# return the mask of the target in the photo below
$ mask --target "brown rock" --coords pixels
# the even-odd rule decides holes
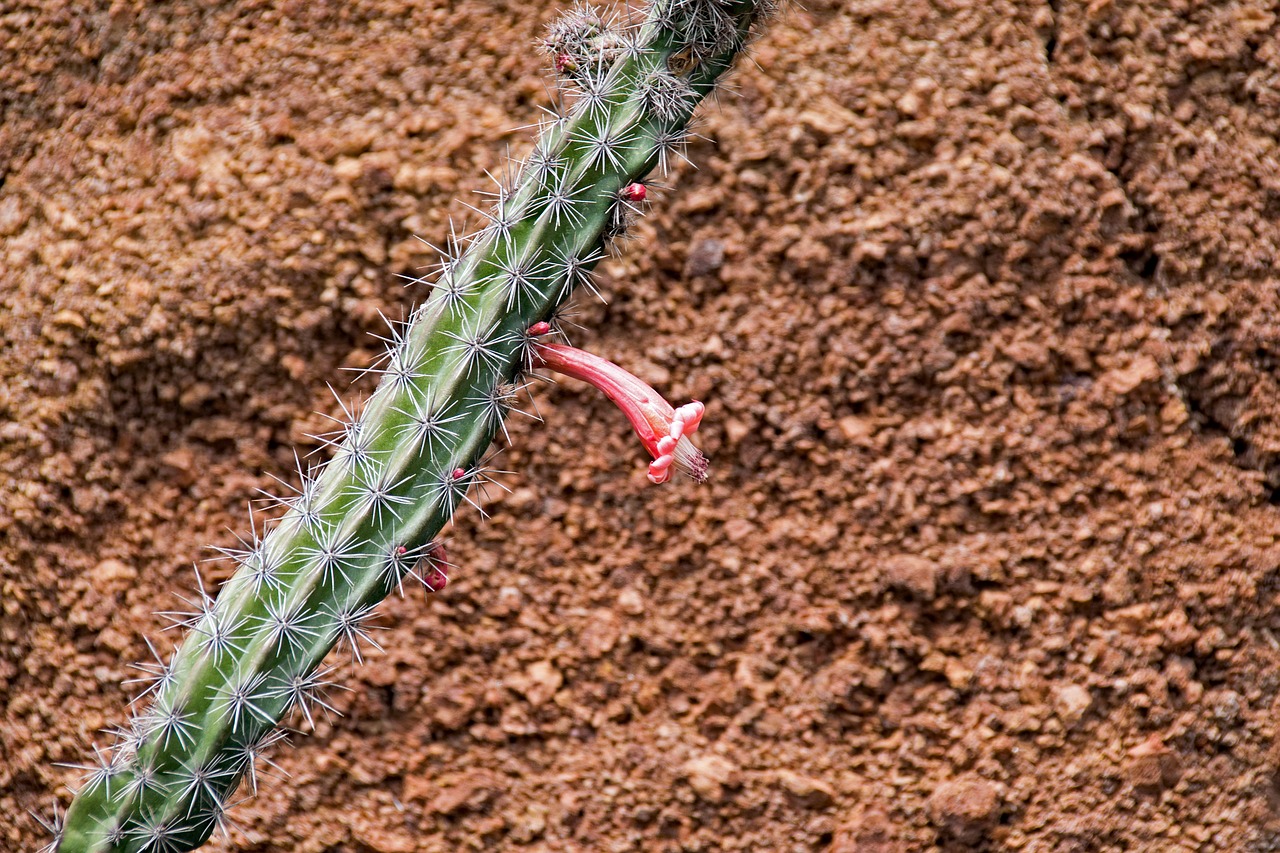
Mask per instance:
[[[451,814],[465,809],[480,809],[493,800],[499,792],[498,786],[499,780],[490,771],[478,770],[463,775],[439,790],[427,806],[428,811],[443,814]]]
[[[361,826],[360,835],[361,842],[378,853],[414,853],[417,849],[417,842],[409,830],[402,828],[399,832],[389,831],[374,825]]]
[[[782,770],[777,772],[777,779],[781,786],[798,802],[806,807],[816,809],[823,809],[829,807],[834,801],[835,793],[833,788],[821,780],[787,770]]]
[[[644,598],[640,592],[632,588],[628,588],[621,591],[618,596],[618,605],[625,612],[633,616],[638,616],[643,614],[645,610],[645,605]]]
[[[724,801],[727,787],[735,787],[741,783],[737,766],[726,758],[716,755],[706,755],[687,761],[682,768],[682,774],[699,797],[710,802],[717,803]]]
[[[1152,793],[1172,787],[1178,782],[1182,774],[1182,763],[1178,756],[1163,743],[1159,735],[1153,735],[1147,740],[1130,750],[1129,755],[1130,759],[1125,767],[1125,777],[1135,789]]]
[[[553,697],[563,683],[563,676],[550,661],[540,661],[530,666],[525,672],[510,679],[511,687],[526,697],[531,704],[536,707],[543,705]]]
[[[691,278],[708,274],[717,270],[723,265],[725,256],[725,245],[722,241],[715,239],[700,239],[695,242],[691,248],[685,264],[684,273],[685,277]]]
[[[939,570],[932,561],[914,555],[898,555],[887,558],[882,565],[882,578],[887,588],[903,590],[925,601],[931,601],[936,596]]]
[[[1092,696],[1086,688],[1076,684],[1069,684],[1055,689],[1053,699],[1055,712],[1065,725],[1072,727],[1080,721],[1092,706],[1093,702]]]
[[[581,643],[584,651],[589,658],[598,658],[610,651],[617,642],[620,634],[620,622],[618,616],[610,610],[604,609],[598,609],[591,615],[589,623],[583,631],[581,637]]]
[[[756,525],[748,519],[742,518],[735,518],[725,523],[724,530],[726,537],[732,542],[739,542],[751,535],[756,529]]]
[[[845,441],[854,444],[864,445],[869,443],[874,434],[874,425],[869,419],[852,416],[847,416],[839,419],[837,425],[841,435]]]
[[[183,447],[172,450],[161,457],[161,464],[167,478],[181,488],[187,488],[195,483],[199,467],[195,455],[191,449]]]
[[[1138,357],[1127,367],[1114,369],[1105,374],[1099,382],[1102,386],[1112,391],[1118,396],[1124,396],[1135,390],[1144,383],[1156,380],[1161,376],[1158,364],[1149,356],[1144,355]]]
[[[830,853],[904,853],[906,848],[888,818],[883,812],[873,810],[843,825],[837,830]]]
[[[1001,796],[996,786],[988,781],[975,776],[941,782],[929,798],[927,804],[927,812],[930,820],[938,829],[941,834],[964,844],[978,843],[994,826],[1001,812]]]
[[[90,575],[94,586],[100,589],[113,587],[137,579],[137,570],[120,560],[112,559],[106,559],[101,561],[91,570]]]

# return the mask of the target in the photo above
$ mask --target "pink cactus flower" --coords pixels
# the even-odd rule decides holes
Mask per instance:
[[[675,408],[649,385],[616,364],[580,349],[562,344],[535,342],[531,347],[535,367],[544,367],[591,384],[622,409],[642,443],[653,459],[648,471],[648,479],[655,484],[667,482],[673,467],[700,483],[708,480],[709,462],[689,438],[699,427],[705,411],[704,405],[696,400]],[[530,334],[542,333],[542,323],[530,328]]]

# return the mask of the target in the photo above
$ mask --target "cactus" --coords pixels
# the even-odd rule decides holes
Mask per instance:
[[[255,770],[291,712],[307,720],[325,709],[323,660],[340,643],[358,657],[362,644],[373,644],[363,623],[381,600],[411,577],[436,590],[447,580],[445,552],[433,539],[456,510],[493,479],[485,452],[500,429],[521,377],[534,367],[550,367],[599,384],[624,408],[655,458],[649,478],[661,483],[673,463],[702,480],[707,464],[687,440],[703,414],[701,405],[626,405],[627,393],[654,394],[567,346],[542,342],[558,309],[579,285],[591,287],[591,270],[648,198],[644,177],[681,156],[692,111],[738,54],[767,4],[742,0],[657,0],[639,22],[619,22],[617,15],[579,6],[550,27],[545,43],[573,106],[542,124],[540,136],[513,184],[500,186],[484,227],[469,238],[451,239],[431,283],[432,295],[388,337],[377,389],[362,410],[325,439],[336,452],[319,471],[300,471],[300,485],[281,516],[241,548],[224,551],[240,565],[215,599],[199,584],[192,612],[171,616],[188,633],[170,662],[143,665],[150,705],[123,728],[112,751],[98,752],[49,849],[66,853],[190,851],[224,825],[228,801],[243,782],[256,787]]]

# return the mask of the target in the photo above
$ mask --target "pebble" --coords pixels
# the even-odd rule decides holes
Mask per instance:
[[[983,839],[995,825],[1001,810],[1001,795],[995,785],[984,779],[971,776],[958,779],[947,780],[939,784],[927,801],[927,812],[930,820],[941,834],[963,844],[974,844]]]
[[[778,783],[797,801],[808,808],[819,809],[827,808],[834,802],[835,796],[834,789],[824,781],[788,770],[780,770],[777,774]]]
[[[625,612],[630,615],[637,616],[642,615],[645,611],[645,604],[643,595],[639,591],[629,588],[621,591],[618,596],[618,605]]]
[[[716,239],[702,239],[696,241],[691,248],[685,264],[684,272],[685,278],[691,278],[706,275],[717,270],[723,265],[725,257],[725,245],[723,241]]]
[[[899,838],[892,824],[883,812],[873,810],[843,824],[837,830],[829,853],[904,853],[907,849]]]
[[[1154,735],[1147,740],[1130,750],[1128,754],[1129,758],[1124,770],[1127,781],[1137,790],[1154,793],[1174,786],[1182,776],[1182,763],[1176,754],[1165,745],[1159,735]]]
[[[460,777],[452,784],[441,789],[427,806],[428,811],[448,815],[466,808],[479,809],[491,801],[497,794],[497,779],[487,771],[480,770],[468,773]]]
[[[521,677],[512,679],[512,686],[519,692],[523,694],[534,707],[541,706],[551,699],[563,684],[563,676],[550,661],[543,660],[532,664]]]
[[[608,609],[598,609],[591,616],[581,636],[581,644],[588,658],[598,658],[609,652],[616,644],[620,635],[621,628],[618,616]]]
[[[939,570],[932,561],[914,555],[898,555],[887,558],[882,564],[882,576],[887,587],[905,591],[924,601],[930,601],[936,596]]]
[[[1069,727],[1073,726],[1081,720],[1092,706],[1093,702],[1092,696],[1086,688],[1075,684],[1069,684],[1054,690],[1054,710],[1063,723]]]
[[[687,761],[682,768],[682,775],[701,799],[714,803],[721,803],[726,797],[726,788],[735,787],[741,782],[736,764],[721,756],[715,755],[705,755]]]

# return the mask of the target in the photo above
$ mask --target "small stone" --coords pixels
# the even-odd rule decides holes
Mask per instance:
[[[837,421],[837,426],[844,440],[849,443],[859,445],[866,445],[874,435],[874,426],[869,420],[854,416],[844,416]]]
[[[921,97],[913,91],[909,91],[899,99],[896,104],[897,109],[906,116],[915,116],[919,114],[922,107]]]
[[[905,847],[895,832],[892,824],[882,811],[871,810],[860,817],[844,824],[837,829],[830,853],[904,853]]]
[[[521,816],[517,818],[512,829],[512,839],[520,843],[526,844],[536,839],[546,831],[548,808],[540,803],[532,803]]]
[[[645,611],[645,606],[644,599],[640,592],[632,588],[628,588],[621,591],[618,596],[618,605],[622,610],[630,615],[637,616],[642,615]]]
[[[882,577],[889,588],[904,590],[925,601],[930,601],[935,597],[937,589],[938,567],[931,561],[914,555],[897,555],[884,560],[882,571]]]
[[[137,570],[118,559],[106,559],[101,561],[92,569],[90,574],[93,586],[99,588],[110,587],[120,583],[126,583],[137,578]]]
[[[736,543],[741,541],[751,535],[756,529],[756,525],[748,519],[740,518],[734,518],[725,523],[724,530],[726,537],[732,542]]]
[[[1213,714],[1217,721],[1225,726],[1234,726],[1239,722],[1243,708],[1243,701],[1241,695],[1228,689],[1213,690],[1205,696],[1206,701],[1210,706]]]
[[[740,782],[737,766],[724,757],[716,755],[707,755],[690,760],[683,765],[682,774],[699,797],[709,802],[719,803],[724,800],[727,787],[736,787]]]
[[[1127,368],[1117,368],[1109,371],[1100,379],[1100,384],[1122,397],[1132,392],[1145,383],[1152,382],[1159,379],[1161,375],[1159,366],[1153,358],[1145,354],[1136,358]]]
[[[284,354],[280,359],[280,364],[293,381],[300,381],[306,376],[308,368],[308,363],[298,355],[293,353]]]
[[[782,787],[799,803],[809,808],[822,809],[829,807],[834,802],[835,792],[831,786],[820,780],[787,770],[782,770],[777,772],[777,778]]]
[[[684,272],[685,278],[692,278],[708,274],[717,270],[723,265],[725,257],[725,244],[719,239],[700,239],[693,244],[686,261]]]
[[[30,217],[30,213],[24,206],[16,194],[11,194],[0,200],[0,237],[8,237],[21,230]]]
[[[370,825],[362,828],[360,836],[361,842],[378,853],[414,853],[417,849],[417,843],[414,837],[405,830],[398,832],[390,831]]]
[[[581,636],[581,644],[588,658],[598,658],[609,652],[617,642],[620,634],[620,626],[618,617],[611,610],[601,609],[594,612]]]
[[[178,400],[179,404],[184,410],[194,412],[203,409],[216,398],[217,393],[213,386],[208,383],[196,382],[186,388],[179,396]]]
[[[426,808],[430,811],[441,814],[451,814],[465,808],[472,809],[481,809],[497,795],[497,779],[487,771],[474,771],[457,778],[451,785],[444,787],[438,791]]]
[[[180,488],[188,488],[197,481],[198,463],[193,452],[187,447],[175,449],[165,454],[160,460],[166,476]]]
[[[505,586],[500,588],[497,595],[492,603],[485,611],[496,618],[506,618],[521,611],[523,603],[523,595],[517,587]]]
[[[361,165],[358,159],[350,157],[344,157],[338,159],[333,168],[334,174],[338,179],[348,183],[352,183],[359,179],[362,173]]]
[[[981,840],[995,825],[1001,810],[1001,795],[993,784],[978,777],[970,776],[941,782],[929,798],[927,804],[927,812],[930,820],[938,829],[941,834],[954,839],[961,844],[974,844]]]
[[[511,679],[513,688],[525,696],[533,707],[541,706],[551,699],[563,684],[563,676],[550,661],[540,661],[530,666],[524,674]]]
[[[740,420],[731,418],[724,421],[726,436],[730,444],[735,445],[739,444],[751,431],[751,427],[746,423]]]
[[[292,138],[294,131],[292,119],[288,112],[282,110],[266,116],[262,121],[262,127],[270,136],[276,139],[288,139]]]
[[[87,325],[85,320],[81,314],[69,309],[65,309],[54,314],[50,321],[52,325],[59,326],[68,326],[83,330]]]
[[[1086,688],[1075,684],[1070,684],[1054,690],[1054,708],[1057,715],[1067,727],[1071,727],[1077,724],[1091,708],[1093,703],[1092,695]]]
[[[706,338],[701,347],[701,353],[708,356],[721,360],[725,360],[732,356],[732,352],[719,335],[713,334]]]
[[[1125,777],[1136,790],[1154,793],[1175,786],[1182,774],[1182,765],[1177,755],[1165,746],[1159,735],[1154,735],[1129,751],[1129,761],[1125,767]]]

